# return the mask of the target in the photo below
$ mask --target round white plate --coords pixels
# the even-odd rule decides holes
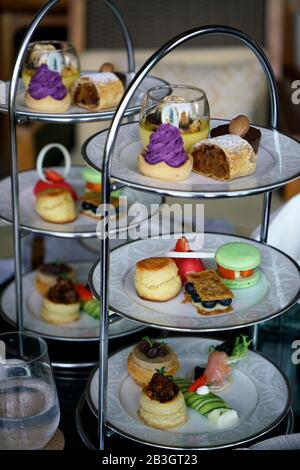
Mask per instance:
[[[71,106],[66,113],[45,113],[33,110],[26,105],[25,100],[25,89],[23,81],[19,80],[16,102],[16,107],[18,116],[27,119],[51,122],[88,122],[110,120],[113,118],[116,108],[106,109],[99,112],[93,112],[77,106]],[[151,76],[147,76],[138,88],[130,101],[124,116],[128,116],[139,112],[142,101],[148,89],[154,87],[169,84],[164,80]],[[0,112],[6,113],[8,110],[8,92],[9,82],[5,82],[5,88],[4,96],[0,96]],[[128,86],[134,74],[125,73]],[[85,71],[81,73],[84,75]]]
[[[194,449],[223,448],[241,444],[263,435],[277,425],[285,416],[288,411],[291,401],[289,387],[286,379],[276,366],[267,359],[259,354],[250,351],[247,359],[241,361],[234,367],[231,386],[218,395],[231,405],[238,413],[240,421],[237,426],[229,429],[219,430],[193,409],[188,408],[188,421],[185,425],[169,431],[163,431],[148,427],[138,416],[139,400],[141,389],[127,373],[127,358],[133,346],[129,346],[111,356],[108,363],[107,412],[107,426],[119,433],[136,441],[159,447],[185,449]],[[213,339],[189,337],[167,338],[167,343],[171,345],[178,355],[180,366],[177,376],[186,376],[195,366],[206,362],[208,355],[208,346],[220,342]],[[89,405],[96,416],[98,407],[98,369],[91,377],[87,391]]]
[[[289,257],[276,249],[252,240],[230,235],[204,233],[204,247],[200,244],[203,234],[184,234],[191,241],[190,246],[195,251],[205,250],[214,251],[222,244],[233,241],[245,241],[254,245],[260,250],[262,258],[260,269],[261,276],[259,281],[256,285],[249,288],[234,291],[233,308],[233,313],[204,316],[198,314],[191,303],[183,303],[184,297],[183,291],[174,299],[167,302],[153,302],[144,300],[137,296],[134,285],[134,271],[136,262],[149,257],[164,256],[166,252],[174,248],[176,241],[172,239],[148,239],[136,241],[119,247],[112,251],[110,260],[110,308],[115,312],[127,318],[141,322],[150,326],[172,330],[195,331],[212,331],[238,328],[255,324],[274,317],[290,308],[298,299],[300,295],[300,277],[299,266]],[[100,275],[99,263],[93,268],[89,278],[90,285],[95,295],[99,297]],[[215,267],[214,260],[205,260],[206,267]]]
[[[257,157],[257,165],[256,170],[252,175],[227,182],[218,181],[192,172],[189,178],[182,182],[168,182],[146,177],[139,173],[137,166],[137,157],[143,149],[140,139],[138,123],[134,122],[120,126],[113,155],[111,176],[118,181],[123,182],[129,186],[150,191],[158,192],[173,196],[190,197],[209,197],[242,196],[264,192],[281,186],[287,182],[300,176],[300,161],[299,157],[300,147],[299,142],[276,131],[260,127],[262,137]],[[108,131],[105,130],[90,137],[84,145],[82,151],[84,158],[89,165],[96,168],[102,168],[102,156]],[[211,120],[211,129],[229,121]]]
[[[33,189],[38,179],[36,169],[19,173],[20,210],[21,224],[22,228],[38,233],[56,235],[62,237],[96,237],[97,220],[85,215],[79,214],[77,219],[73,222],[64,224],[58,224],[50,223],[42,219],[35,211],[35,196],[33,193]],[[147,211],[141,211],[137,210],[137,217],[128,217],[128,222],[131,227],[137,226],[142,222],[159,211],[159,205],[163,202],[160,196],[152,195],[127,188],[122,189],[122,190],[122,196],[127,197],[127,205],[129,210],[130,206],[132,212],[139,202],[147,207]],[[11,179],[9,177],[0,181],[0,217],[4,220],[11,223],[13,219],[11,195]],[[81,175],[83,166],[73,166],[67,178],[68,182],[73,185],[78,195],[85,193],[84,182]],[[112,227],[111,233],[126,231],[128,225],[126,221],[126,217],[121,216],[126,212],[121,212],[119,219],[119,228],[116,230]],[[54,167],[56,170],[61,171],[61,167]],[[76,204],[79,212],[79,203]]]
[[[24,325],[26,330],[38,333],[46,338],[61,340],[82,341],[97,341],[99,338],[99,321],[82,312],[79,320],[70,324],[62,325],[56,325],[45,322],[40,315],[42,301],[42,297],[34,287],[35,271],[23,275],[24,308]],[[1,299],[1,313],[5,320],[16,326],[15,291],[15,283],[11,282],[3,292]],[[113,339],[119,337],[135,332],[143,328],[140,324],[129,320],[120,319],[109,326],[109,337]],[[69,263],[75,270],[77,280],[85,285],[88,274],[90,267],[90,263],[80,262],[75,263]]]

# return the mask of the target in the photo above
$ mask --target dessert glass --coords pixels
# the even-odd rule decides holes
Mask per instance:
[[[208,138],[210,113],[209,106],[205,91],[196,87],[184,85],[172,85],[154,87],[148,90],[145,98],[142,104],[139,119],[139,127],[140,137],[144,147],[147,147],[152,132],[156,130],[160,124],[171,124],[179,128],[184,144],[185,151],[188,152],[194,144],[204,139]]]
[[[80,65],[79,58],[75,49],[71,44],[65,41],[37,41],[29,44],[26,52],[21,75],[27,90],[32,76],[40,65],[46,64],[50,70],[60,73],[63,83],[66,87],[69,90],[80,75]]]

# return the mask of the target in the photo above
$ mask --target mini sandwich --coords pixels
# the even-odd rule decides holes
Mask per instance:
[[[233,309],[231,305],[234,296],[230,289],[223,283],[219,275],[214,270],[208,270],[200,272],[187,274],[187,282],[185,285],[185,294],[188,301],[190,301],[200,315],[209,315],[225,313],[230,313]]]
[[[101,195],[99,192],[93,191],[88,191],[79,197],[79,198],[81,202],[81,208],[80,213],[96,219],[100,219],[101,215],[96,213],[99,206],[101,203]],[[118,212],[119,209],[119,198],[115,197],[116,198],[112,197],[111,199],[111,203]]]

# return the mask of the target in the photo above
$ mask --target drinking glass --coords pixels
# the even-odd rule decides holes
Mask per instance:
[[[63,82],[67,89],[70,89],[76,80],[80,75],[80,65],[79,58],[75,49],[70,42],[63,41],[43,41],[31,42],[28,46],[26,52],[21,75],[26,88],[29,86],[29,82],[39,66],[43,64],[46,64],[50,70],[58,72],[61,76]]]
[[[56,388],[45,341],[36,335],[29,333],[12,332],[0,334],[0,450],[32,450],[41,449],[47,444],[54,434],[58,426],[60,418],[60,412]]]
[[[139,127],[140,137],[145,149],[149,142],[151,134],[157,129],[160,124],[170,124],[178,128],[181,134],[184,144],[185,151],[188,152],[194,144],[208,137],[210,113],[209,105],[205,91],[196,87],[184,85],[176,85],[172,84],[168,85],[154,87],[148,90],[141,107],[139,122]]]

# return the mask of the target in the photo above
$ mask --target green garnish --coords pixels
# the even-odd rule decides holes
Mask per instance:
[[[145,336],[141,338],[143,339],[142,340],[146,341],[146,343],[147,341],[151,349],[154,345],[155,341],[154,339],[149,337],[150,336]]]
[[[155,369],[157,373],[161,375],[165,375],[166,371],[165,372],[165,367],[163,367],[159,369]]]
[[[220,351],[224,352],[228,355],[230,359],[230,363],[234,363],[246,357],[248,352],[248,349],[252,341],[247,335],[241,335],[237,336],[234,341],[230,340],[224,342],[219,345],[214,346],[210,346],[208,352],[210,353],[216,351]]]

